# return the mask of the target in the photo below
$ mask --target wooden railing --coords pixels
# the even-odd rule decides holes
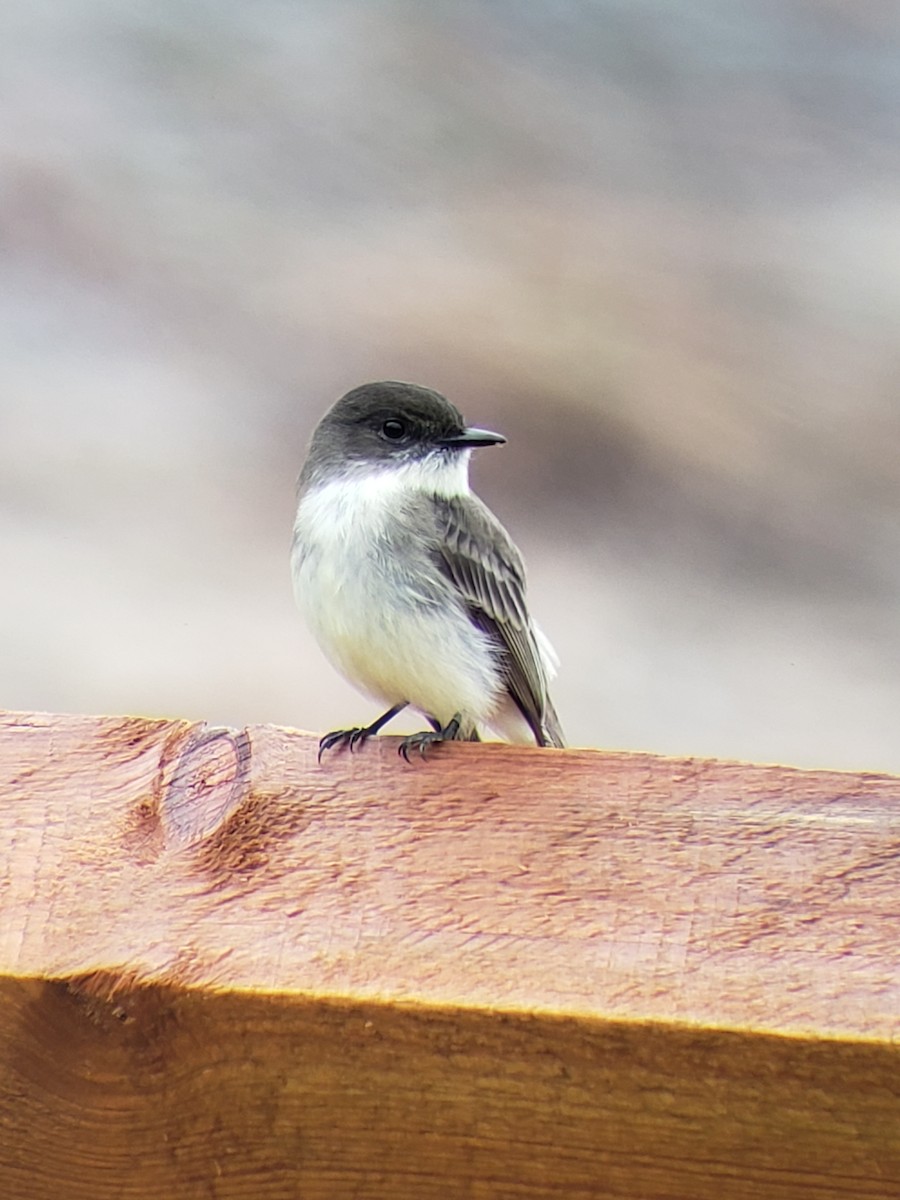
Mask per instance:
[[[122,1197],[436,1200],[446,1198],[724,1200],[900,1197],[900,778],[631,754],[450,744],[407,766],[388,737],[317,763],[314,737],[275,727],[212,731],[185,721],[0,714],[0,1195],[8,1200],[117,1200]]]

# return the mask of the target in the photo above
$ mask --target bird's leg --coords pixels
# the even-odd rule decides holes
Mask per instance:
[[[366,727],[358,727],[330,732],[320,739],[318,753],[319,762],[324,752],[333,748],[345,745],[352,751],[359,745],[363,744],[368,738],[378,733],[382,727],[395,717],[407,706],[408,702],[404,701],[394,706]]]
[[[445,741],[459,740],[461,725],[461,714],[457,713],[446,726],[441,726],[440,722],[431,717],[427,718],[432,726],[432,730],[410,735],[402,740],[397,752],[409,763],[409,751],[417,749],[424,759],[428,746]]]
[[[473,727],[471,731],[465,739],[458,735],[456,740],[467,740],[471,742],[481,742],[481,739],[476,727]],[[443,727],[439,721],[432,717],[428,716],[427,719],[435,732],[441,732]]]

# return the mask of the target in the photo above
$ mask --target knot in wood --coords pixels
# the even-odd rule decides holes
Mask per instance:
[[[167,840],[187,845],[195,843],[215,832],[243,801],[247,793],[251,752],[250,740],[246,732],[223,728],[213,728],[195,733],[183,747],[162,799],[161,817]]]

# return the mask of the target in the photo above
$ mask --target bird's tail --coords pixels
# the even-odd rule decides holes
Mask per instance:
[[[566,742],[558,716],[552,704],[548,698],[541,724],[541,732],[543,737],[539,744],[559,748],[566,748]]]

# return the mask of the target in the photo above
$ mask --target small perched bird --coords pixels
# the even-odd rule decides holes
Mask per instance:
[[[554,651],[527,611],[523,559],[507,532],[469,487],[468,468],[472,449],[505,442],[500,434],[467,426],[458,410],[438,392],[409,383],[385,381],[358,386],[336,402],[317,425],[299,481],[299,501],[292,544],[292,571],[295,595],[320,646],[336,668],[361,691],[389,708],[370,725],[335,731],[322,738],[319,752],[342,745],[357,747],[410,704],[423,713],[432,729],[403,739],[399,751],[408,761],[410,751],[446,740],[478,740],[482,731],[492,731],[508,741],[562,747],[565,741],[547,689],[558,663]]]

